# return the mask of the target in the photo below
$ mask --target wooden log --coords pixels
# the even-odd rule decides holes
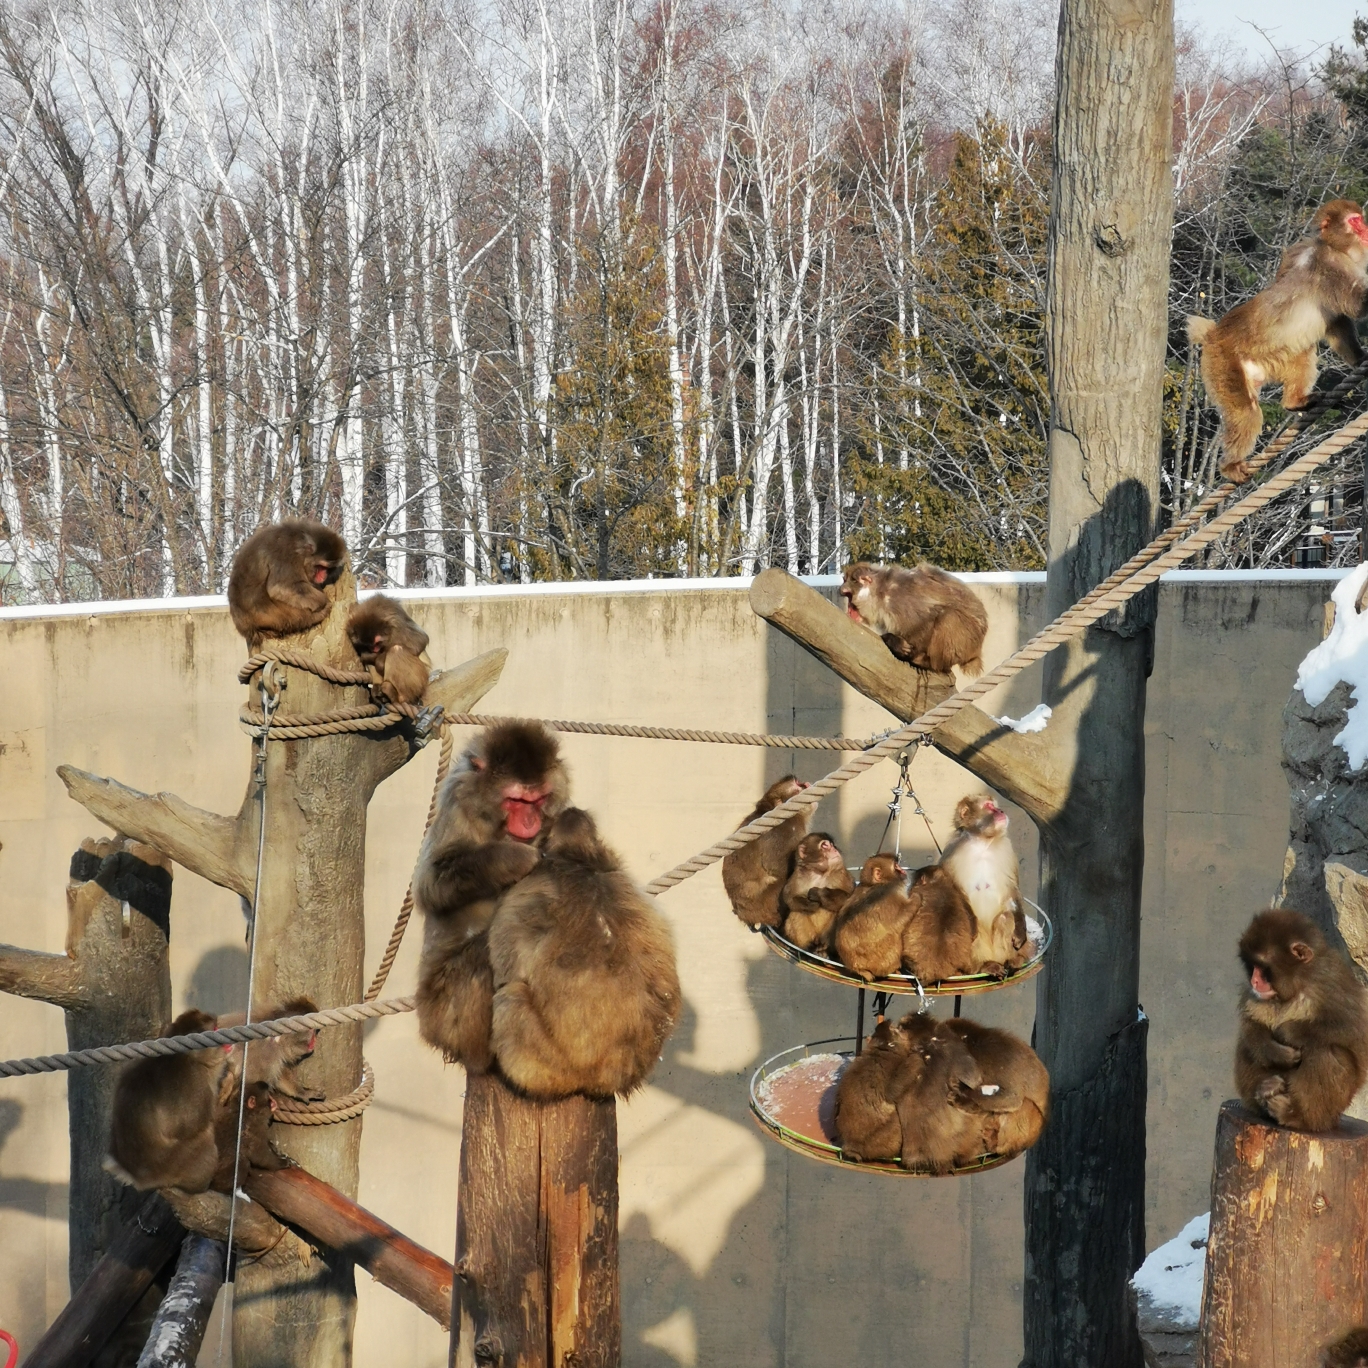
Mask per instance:
[[[1212,1185],[1212,1208],[1198,1357],[1200,1368],[1316,1368],[1320,1348],[1353,1326],[1368,1322],[1368,1124],[1343,1117],[1336,1132],[1308,1133],[1279,1127],[1231,1101],[1222,1106],[1218,1119]]]
[[[621,1354],[618,1266],[618,1158],[615,1102],[576,1096],[548,1103],[519,1096],[495,1075],[468,1077],[463,1120],[451,1355],[455,1368],[497,1364],[502,1368],[617,1368]]]
[[[159,1193],[145,1197],[134,1218],[125,1224],[94,1268],[25,1359],[25,1368],[85,1368],[90,1365],[177,1250],[186,1232]]]
[[[224,1281],[226,1265],[226,1244],[193,1233],[184,1239],[175,1270],[154,1320],[144,1348],[137,1361],[137,1368],[194,1368],[216,1297]]]
[[[450,1328],[453,1274],[452,1264],[411,1240],[327,1184],[298,1167],[272,1171],[253,1171],[243,1183],[244,1190],[260,1205],[366,1269],[377,1281],[415,1304],[446,1328]]]

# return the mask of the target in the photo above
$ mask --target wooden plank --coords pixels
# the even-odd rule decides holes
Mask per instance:
[[[194,1368],[216,1297],[224,1281],[226,1265],[226,1244],[194,1233],[187,1235],[182,1245],[176,1268],[135,1368]]]

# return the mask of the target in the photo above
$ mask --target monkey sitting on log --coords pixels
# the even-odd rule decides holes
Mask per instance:
[[[1284,409],[1306,408],[1318,375],[1316,347],[1323,338],[1344,361],[1357,367],[1365,357],[1354,326],[1368,302],[1368,229],[1359,204],[1339,198],[1324,205],[1315,217],[1315,234],[1292,245],[1283,255],[1273,284],[1216,320],[1193,315],[1186,320],[1189,338],[1201,351],[1201,371],[1205,388],[1221,415],[1221,476],[1238,482],[1249,479],[1248,459],[1264,425],[1258,395],[1265,384],[1282,384]]]
[[[905,1061],[929,1039],[935,1028],[935,1018],[910,1014],[896,1025],[889,1019],[881,1020],[865,1043],[863,1051],[846,1065],[836,1085],[835,1129],[844,1157],[860,1161],[893,1160],[901,1155],[902,1131],[891,1083]],[[917,1054],[917,1060],[924,1065],[925,1055]]]
[[[488,929],[499,896],[536,867],[547,828],[568,803],[569,783],[555,737],[538,723],[510,722],[493,726],[472,741],[443,785],[436,814],[421,848],[413,878],[414,902],[426,917],[417,988],[417,1012],[421,1036],[450,1062],[460,1062],[471,1072],[487,1072],[494,1062],[490,1044],[493,986],[488,950]]]
[[[843,907],[832,932],[832,943],[842,964],[867,981],[900,972],[903,960],[904,933],[919,904],[909,891],[906,872],[893,854],[880,853],[864,861],[859,882]]]
[[[420,658],[430,639],[395,599],[378,593],[354,605],[347,619],[347,634],[361,662],[369,668],[380,692],[393,702],[416,704],[420,702],[429,682],[430,669]]]
[[[895,656],[921,669],[948,674],[958,665],[968,677],[982,673],[981,650],[987,627],[987,614],[979,598],[957,578],[926,562],[911,570],[895,565],[883,566],[860,562],[846,566],[840,591],[848,616],[878,634]]]
[[[987,1027],[966,1018],[950,1018],[943,1023],[944,1029],[960,1037],[980,1068],[983,1087],[994,1089],[994,1110],[986,1112],[978,1097],[971,1104],[981,1123],[981,1151],[1012,1157],[1035,1144],[1049,1115],[1049,1074],[1032,1048],[1006,1030]]]
[[[830,834],[818,832],[806,835],[795,850],[793,872],[781,890],[781,906],[784,913],[783,936],[798,948],[825,950],[837,916],[854,889],[854,882],[845,867],[843,856]]]
[[[489,957],[493,975],[492,1048],[502,1073],[519,1088],[536,1097],[627,1095],[645,1082],[677,1020],[681,999],[670,926],[622,870],[618,857],[603,843],[588,812],[567,807],[549,827],[541,863],[501,897],[488,932]]]
[[[1007,834],[1009,817],[987,794],[965,796],[957,805],[954,820],[956,833],[943,852],[939,866],[954,880],[971,906],[977,925],[969,970],[1000,978],[1025,963],[1030,953],[1024,910],[1019,892],[1017,858]]]
[[[252,1169],[271,1171],[289,1167],[290,1161],[277,1153],[270,1144],[268,1129],[273,1122],[276,1105],[267,1081],[260,1079],[245,1085],[245,1097],[235,1087],[221,1105],[216,1119],[215,1134],[218,1162],[210,1186],[211,1190],[231,1194],[234,1190],[234,1176],[239,1186]],[[240,1104],[242,1125],[240,1150],[237,1142]]]
[[[236,1088],[226,1047],[214,1047],[191,1052],[139,1060],[122,1069],[114,1090],[109,1151],[103,1167],[122,1181],[142,1190],[173,1186],[191,1194],[208,1190],[220,1160],[214,1132],[222,1103]],[[177,1017],[163,1035],[176,1036],[216,1030],[216,1018],[202,1011],[190,1009]]]
[[[1320,1368],[1368,1368],[1368,1326],[1358,1326],[1322,1349],[1320,1357]]]
[[[729,853],[722,861],[723,884],[738,918],[751,928],[780,925],[782,914],[780,903],[782,889],[792,870],[794,852],[807,833],[813,809],[806,807],[782,823],[765,831],[759,838]],[[745,826],[777,807],[809,785],[790,774],[782,777],[769,787],[741,826]]]
[[[1238,944],[1248,981],[1242,1001],[1235,1062],[1235,1083],[1245,1105],[1294,1130],[1331,1131],[1364,1081],[1368,1057],[1368,995],[1344,954],[1332,948],[1311,918],[1284,908],[1256,914]]]
[[[322,622],[332,605],[323,588],[337,581],[347,557],[346,543],[336,532],[312,520],[292,519],[260,528],[244,541],[234,559],[228,586],[229,611],[235,626],[253,649],[264,636],[284,636],[301,632]]]

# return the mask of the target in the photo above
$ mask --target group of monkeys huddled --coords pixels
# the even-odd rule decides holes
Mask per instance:
[[[928,986],[958,975],[983,974],[1000,979],[1024,964],[1032,952],[1018,881],[1017,858],[1007,835],[1008,815],[986,793],[961,798],[954,815],[955,833],[936,864],[908,873],[893,854],[879,853],[866,860],[855,883],[831,834],[808,831],[812,808],[806,808],[724,858],[722,879],[736,915],[750,927],[772,926],[797,948],[832,955],[866,981],[908,971]],[[807,787],[791,774],[773,783],[745,821],[749,824]]]

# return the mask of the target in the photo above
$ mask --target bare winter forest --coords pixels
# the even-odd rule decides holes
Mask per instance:
[[[0,24],[0,602],[218,592],[239,541],[261,521],[299,510],[341,527],[368,581],[389,586],[744,573],[767,564],[824,572],[855,555],[930,559],[959,570],[1042,566],[1048,401],[1042,339],[1056,12],[1048,0],[796,0],[748,5],[714,0],[9,0]],[[1162,517],[1193,502],[1213,478],[1205,443],[1214,429],[1182,333],[1184,313],[1217,314],[1258,287],[1322,198],[1368,192],[1368,33],[1357,30],[1326,56],[1249,64],[1192,33],[1181,35],[1174,133],[1175,227]],[[1213,565],[1296,565],[1356,559],[1362,470],[1347,463],[1278,505],[1212,554]]]

